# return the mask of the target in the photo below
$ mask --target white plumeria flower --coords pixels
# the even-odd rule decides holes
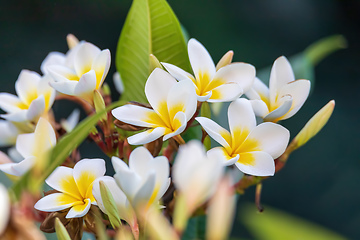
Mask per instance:
[[[288,60],[283,56],[277,59],[272,66],[269,83],[269,88],[260,80],[256,77],[254,84],[250,90],[245,95],[250,99],[256,115],[263,118],[266,121],[276,122],[280,120],[288,119],[292,116],[299,110],[306,100],[309,94],[310,88],[310,81],[302,79],[295,81],[295,77],[291,66]]]
[[[137,126],[149,128],[149,130],[132,136],[128,138],[129,144],[136,145],[144,144],[155,140],[162,136],[164,141],[183,132],[185,130],[187,123],[192,117],[196,111],[197,103],[195,91],[190,82],[186,81],[177,82],[173,77],[162,69],[156,68],[150,75],[145,86],[145,93],[148,100],[153,109],[151,109],[135,105],[128,104],[117,108],[112,111],[113,116],[123,122]]]
[[[0,183],[0,225],[0,236],[3,234],[8,224],[8,223],[10,216],[10,210],[11,208],[10,203],[10,199],[6,187]]]
[[[190,211],[195,209],[209,199],[214,194],[223,173],[224,169],[220,156],[216,156],[216,154],[210,155],[206,154],[204,146],[198,140],[193,140],[185,144],[180,146],[172,171],[173,181],[178,191],[185,195],[187,205]]]
[[[109,176],[99,177],[94,183],[93,186],[93,190],[92,190],[94,198],[96,199],[97,204],[102,211],[106,214],[108,214],[105,208],[101,195],[99,182],[102,181],[107,187],[111,193],[116,204],[118,212],[120,218],[124,220],[132,226],[137,222],[136,216],[132,206],[131,205],[125,194],[116,183],[115,179]]]
[[[236,99],[249,89],[253,83],[255,76],[255,69],[252,65],[244,63],[232,63],[222,67],[217,71],[214,63],[210,55],[203,45],[194,39],[190,39],[188,43],[188,52],[191,65],[195,76],[193,76],[178,67],[168,63],[162,63],[166,70],[178,80],[180,81],[186,79],[191,81],[195,87],[198,98],[198,101],[219,102],[231,101]]]
[[[256,126],[256,119],[249,100],[245,99],[238,99],[230,104],[228,111],[228,116],[230,132],[220,126],[216,123],[209,119],[204,117],[195,118],[210,136],[222,146],[209,150],[208,154],[221,154],[224,165],[231,165],[235,163],[239,170],[247,174],[258,176],[270,176],[274,174],[275,170],[274,159],[278,158],[286,149],[290,135],[287,129],[277,124],[269,122]]]
[[[129,162],[129,166],[117,157],[112,157],[112,163],[116,173],[114,177],[119,186],[126,195],[132,205],[136,209],[144,205],[148,207],[154,204],[156,204],[166,191],[170,184],[169,171],[169,163],[167,158],[163,156],[153,157],[149,151],[144,147],[138,147],[130,153]]]
[[[67,58],[64,64],[55,65],[57,64],[48,65],[46,69],[50,73],[54,80],[49,84],[55,89],[61,93],[80,97],[91,103],[92,103],[94,90],[100,89],[107,74],[110,66],[111,57],[109,49],[101,50],[91,43],[85,42],[80,42],[76,47],[70,50],[74,54]]]
[[[50,77],[41,77],[38,73],[27,70],[22,70],[15,84],[15,89],[18,96],[12,94],[6,93],[0,93],[0,107],[8,114],[2,114],[1,117],[14,122],[19,122],[30,121],[37,122],[38,118],[46,113],[51,108],[55,98],[55,90],[49,86]]]
[[[49,122],[45,118],[40,118],[35,129],[34,133],[21,134],[17,137],[16,144],[16,149],[24,159],[22,161],[2,164],[0,164],[0,170],[10,175],[16,176],[20,176],[27,172],[31,167],[33,167],[37,160],[43,156],[43,154],[50,150],[50,149],[56,145],[56,136],[54,130]]]
[[[65,218],[76,218],[85,216],[90,208],[91,204],[96,205],[96,201],[92,192],[92,188],[94,183],[97,178],[104,176],[106,170],[105,167],[105,161],[102,159],[83,159],[76,163],[73,169],[68,167],[61,166],[55,169],[55,171],[46,179],[46,183],[51,187],[60,192],[50,194],[44,197],[37,202],[34,207],[38,210],[48,212],[52,212],[64,210],[70,208]]]

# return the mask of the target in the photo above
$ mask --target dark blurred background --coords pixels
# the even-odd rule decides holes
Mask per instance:
[[[311,141],[292,155],[286,167],[274,177],[265,181],[263,186],[262,203],[269,205],[324,226],[352,239],[360,239],[360,193],[359,189],[360,177],[359,123],[360,109],[359,93],[360,85],[360,1],[332,0],[274,0],[268,1],[254,0],[250,1],[240,0],[184,0],[180,1],[168,0],[180,20],[191,36],[196,38],[206,46],[216,63],[226,51],[231,49],[235,51],[234,60],[248,62],[260,69],[272,64],[275,59],[281,55],[289,57],[300,52],[313,42],[329,35],[338,34],[344,35],[348,42],[348,48],[337,52],[324,59],[316,68],[315,75],[316,81],[314,91],[298,114],[282,123],[291,131],[293,137],[303,126],[310,117],[331,99],[335,99],[336,103],[334,114],[325,128]],[[73,33],[79,38],[93,43],[102,49],[109,48],[112,54],[113,63],[107,82],[113,87],[111,75],[115,71],[114,60],[118,38],[127,13],[131,4],[131,0],[81,0],[69,1],[39,0],[7,1],[1,0],[0,9],[0,68],[1,92],[14,92],[14,84],[22,68],[40,72],[40,64],[50,51],[67,52],[66,37],[67,33]],[[254,191],[251,187],[239,201],[254,201]],[[83,157],[95,157],[95,150],[89,149],[82,152]],[[65,106],[58,103],[54,107],[55,111],[64,111],[66,116],[71,110],[63,110]],[[235,224],[234,235],[247,234]],[[115,98],[119,95],[113,90]]]

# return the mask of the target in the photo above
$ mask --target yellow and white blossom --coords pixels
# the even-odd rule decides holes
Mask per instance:
[[[68,167],[61,166],[55,169],[55,171],[46,179],[46,183],[51,187],[60,192],[50,194],[39,200],[34,206],[37,210],[49,212],[61,211],[70,208],[65,218],[76,218],[85,216],[90,208],[91,204],[97,205],[92,192],[92,188],[94,183],[97,178],[104,176],[106,170],[105,167],[105,161],[102,159],[83,159],[76,163],[73,169]]]
[[[72,54],[68,54],[62,64],[54,64],[46,63],[45,71],[49,72],[53,79],[50,84],[56,90],[64,94],[80,97],[91,103],[92,103],[93,95],[94,90],[100,89],[104,81],[109,69],[111,60],[110,52],[108,49],[102,50],[90,43],[82,41],[69,51]]]
[[[155,140],[163,136],[164,141],[172,137],[181,133],[185,130],[187,123],[192,117],[196,111],[197,103],[195,91],[192,85],[189,81],[184,81],[178,82],[169,74],[162,69],[156,68],[150,75],[145,86],[145,93],[148,100],[153,109],[151,109],[135,105],[128,104],[117,108],[111,111],[114,117],[121,121],[132,125],[149,128],[147,131],[134,135],[128,138],[128,142],[133,145],[138,145],[147,143]]]
[[[185,198],[187,208],[190,213],[210,198],[215,192],[218,184],[223,174],[224,169],[221,156],[215,154],[211,155],[207,155],[204,146],[199,141],[193,140],[185,144],[180,146],[172,171],[173,181],[176,188]]]
[[[38,160],[44,156],[44,153],[48,152],[50,149],[56,145],[56,136],[54,130],[49,122],[45,118],[40,118],[36,126],[34,133],[21,134],[17,136],[16,145],[16,149],[19,154],[23,157],[23,160],[19,162],[15,162],[0,164],[0,170],[10,175],[17,176],[21,176],[31,168]]]
[[[7,120],[15,122],[23,122],[27,121],[36,122],[39,118],[47,113],[52,106],[55,99],[55,90],[49,86],[50,78],[46,76],[42,77],[38,74],[34,72],[27,70],[22,70],[15,84],[15,89],[18,96],[8,93],[0,93],[0,107],[8,114],[3,114],[0,116]]]
[[[201,43],[194,39],[190,39],[188,43],[188,52],[191,65],[195,76],[193,76],[178,67],[168,63],[162,63],[166,70],[179,81],[186,80],[191,80],[196,90],[196,93],[198,97],[198,101],[219,102],[232,101],[236,99],[249,89],[253,83],[255,76],[255,69],[252,65],[244,63],[233,63],[220,67],[217,71],[213,61],[209,53]]]
[[[149,151],[144,147],[138,147],[130,153],[129,162],[129,166],[117,157],[112,157],[112,163],[116,173],[114,177],[118,185],[125,194],[134,208],[136,209],[145,206],[149,207],[153,204],[157,204],[159,200],[167,190],[170,184],[169,171],[169,163],[167,158],[163,156],[153,157]]]
[[[256,126],[256,119],[250,102],[246,99],[238,99],[230,104],[228,111],[228,119],[230,128],[230,132],[217,124],[210,119],[203,117],[195,118],[210,136],[222,146],[214,148],[208,151],[209,155],[214,154],[222,156],[224,165],[231,165],[235,163],[239,170],[247,174],[258,176],[269,176],[274,174],[275,169],[274,160],[284,152],[288,144],[290,135],[287,129],[275,123],[267,122]]]
[[[19,130],[12,122],[4,120],[0,120],[0,133],[1,131],[0,140],[0,147],[12,146],[13,145],[16,143],[16,139],[20,132]]]
[[[11,208],[10,203],[10,199],[6,187],[0,183],[0,236],[3,234],[8,224],[10,216],[10,210]]]
[[[309,94],[310,88],[310,81],[302,79],[295,81],[295,77],[289,61],[283,56],[277,59],[272,66],[269,83],[269,88],[260,80],[256,78],[252,87],[245,95],[250,99],[256,115],[263,118],[265,121],[278,122],[276,121],[287,119],[294,115],[301,107],[303,105]]]

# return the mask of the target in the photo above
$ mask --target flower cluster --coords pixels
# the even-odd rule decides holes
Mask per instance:
[[[110,91],[104,81],[110,68],[110,52],[85,41],[78,41],[74,36],[68,35],[69,52],[65,53],[51,52],[40,65],[43,76],[28,70],[22,70],[15,84],[17,96],[7,93],[0,93],[0,108],[6,112],[0,121],[0,146],[11,146],[8,156],[0,151],[0,170],[18,184],[17,188],[26,188],[20,184],[29,181],[27,185],[42,186],[38,182],[43,179],[52,190],[47,191],[44,197],[39,198],[39,189],[32,189],[31,202],[38,212],[31,210],[33,218],[41,222],[40,230],[66,235],[74,239],[81,239],[83,230],[99,235],[104,234],[133,237],[137,239],[141,236],[157,239],[157,234],[164,234],[171,239],[179,239],[185,229],[188,219],[195,214],[208,210],[208,234],[225,239],[231,227],[220,224],[229,224],[235,204],[235,191],[241,193],[248,187],[258,183],[282,168],[290,153],[302,145],[318,132],[330,116],[335,102],[328,105],[313,118],[323,120],[314,127],[315,120],[311,120],[289,146],[290,132],[277,122],[290,118],[301,108],[309,94],[310,84],[309,80],[296,80],[289,61],[283,56],[274,62],[270,75],[269,88],[256,77],[255,67],[248,63],[232,62],[233,51],[226,53],[216,66],[209,53],[201,43],[194,39],[188,41],[188,55],[193,75],[173,64],[158,61],[155,56],[150,55],[156,66],[149,73],[144,90],[148,103],[131,102],[111,104]],[[56,117],[51,109],[54,101],[60,99],[72,100],[80,104],[90,117],[77,127],[80,111],[76,109],[67,120],[55,121]],[[109,158],[82,158],[77,147],[86,136],[98,145]],[[0,220],[0,236],[11,228],[9,219],[11,203],[4,187],[0,185],[0,197],[5,214]],[[228,129],[221,126],[211,117],[210,104],[229,102],[227,110]],[[117,87],[122,81],[118,72],[114,77]],[[111,159],[112,167],[105,169]],[[218,216],[225,221],[219,223]],[[172,219],[173,226],[168,219]]]

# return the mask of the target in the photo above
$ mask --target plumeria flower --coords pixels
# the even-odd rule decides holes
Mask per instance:
[[[93,190],[92,190],[94,198],[96,199],[97,204],[101,210],[102,211],[106,214],[108,214],[105,208],[103,199],[102,199],[101,195],[99,182],[102,181],[107,187],[110,191],[116,204],[116,205],[118,212],[120,218],[124,220],[133,227],[137,222],[136,216],[133,208],[130,203],[125,194],[116,183],[115,179],[109,176],[99,177],[94,183],[93,186]]]
[[[128,142],[133,145],[138,145],[147,143],[155,140],[162,136],[164,141],[183,132],[185,130],[187,123],[192,117],[196,111],[197,103],[195,91],[190,82],[186,81],[177,82],[173,77],[162,69],[156,68],[150,75],[145,85],[145,93],[148,100],[153,109],[151,109],[135,105],[128,104],[112,110],[112,113],[114,117],[121,121],[132,125],[149,128],[149,130],[132,136],[128,138]]]
[[[301,107],[303,105],[309,94],[310,88],[310,81],[302,79],[295,81],[295,77],[289,61],[283,56],[277,59],[272,66],[269,83],[269,88],[260,80],[256,78],[254,84],[250,90],[245,95],[250,99],[254,110],[257,116],[262,117],[265,121],[278,122],[276,121],[287,119],[294,115]]]
[[[58,91],[64,94],[80,97],[91,103],[92,103],[94,90],[98,90],[102,85],[109,70],[111,58],[109,49],[101,50],[91,43],[85,42],[80,42],[76,47],[70,50],[73,54],[68,61],[73,61],[73,63],[64,62],[66,63],[57,65],[55,64],[48,65],[46,69],[51,75],[54,81],[49,84]]]
[[[8,114],[2,114],[1,117],[14,122],[19,122],[30,121],[37,122],[38,118],[46,113],[51,108],[55,98],[55,90],[49,86],[50,77],[41,77],[38,73],[27,70],[22,70],[15,84],[15,89],[18,96],[12,94],[6,93],[0,93],[0,107]]]
[[[112,157],[112,163],[116,173],[114,177],[119,186],[126,195],[132,205],[136,209],[145,205],[148,207],[154,204],[156,204],[166,191],[170,185],[169,170],[169,163],[167,158],[163,156],[153,157],[149,151],[144,147],[138,147],[130,153],[129,162],[129,166],[117,157]]]
[[[208,154],[217,154],[221,153],[224,165],[230,165],[235,163],[239,170],[247,174],[258,176],[269,176],[274,174],[275,169],[274,160],[284,152],[288,143],[290,135],[288,130],[278,124],[267,122],[256,126],[256,119],[249,100],[245,99],[238,99],[230,104],[228,111],[228,116],[230,132],[220,126],[216,123],[209,119],[204,117],[195,118],[210,136],[222,146],[209,150]]]
[[[106,170],[105,167],[105,161],[102,159],[83,159],[76,163],[73,169],[68,167],[61,166],[55,169],[55,171],[46,179],[46,183],[51,187],[60,192],[50,194],[44,197],[37,202],[34,207],[38,210],[48,212],[54,212],[69,209],[66,218],[76,218],[85,216],[90,208],[91,204],[96,205],[96,201],[92,192],[92,188],[94,183],[97,178],[104,176]]]
[[[252,65],[244,63],[232,63],[222,67],[217,71],[214,63],[210,55],[203,45],[194,39],[190,39],[188,43],[188,52],[191,65],[195,76],[193,76],[178,67],[168,63],[162,63],[166,70],[178,80],[191,80],[196,90],[196,93],[198,97],[198,101],[218,102],[231,101],[236,99],[249,89],[253,83],[255,76],[255,69]]]
[[[21,134],[17,137],[16,144],[16,149],[24,159],[19,162],[15,162],[0,164],[0,170],[10,175],[17,176],[21,176],[31,168],[40,158],[44,156],[43,154],[47,153],[50,149],[56,145],[56,136],[54,130],[49,122],[45,118],[40,118],[35,129],[34,133]]]
[[[180,193],[184,194],[189,211],[194,210],[210,198],[214,194],[218,184],[223,174],[224,169],[221,156],[215,154],[211,155],[207,155],[203,146],[199,141],[193,140],[185,144],[180,146],[173,168],[173,182]]]

